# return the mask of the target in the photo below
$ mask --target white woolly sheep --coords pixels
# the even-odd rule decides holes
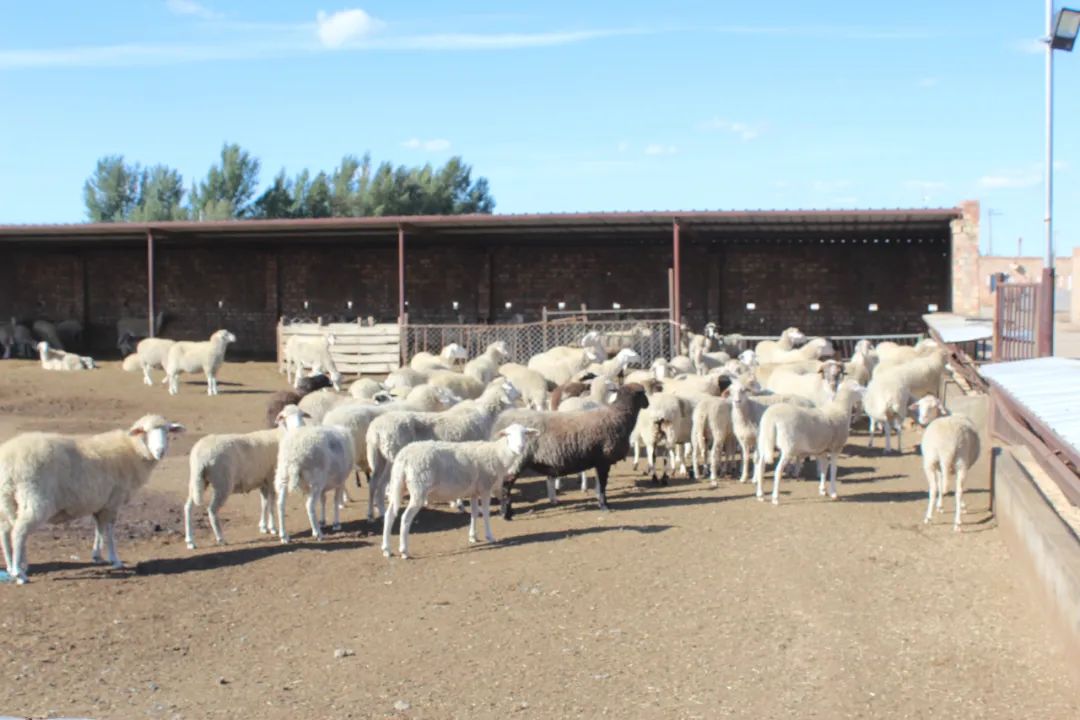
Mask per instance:
[[[419,372],[407,366],[392,370],[383,382],[384,389],[396,394],[428,382],[429,373],[423,372]]]
[[[691,454],[694,477],[701,478],[698,461],[707,456],[711,486],[715,488],[718,484],[720,454],[728,448],[733,439],[732,426],[732,406],[729,398],[708,396],[699,400],[693,409],[691,421]]]
[[[334,407],[356,401],[348,395],[336,392],[330,388],[325,388],[304,395],[297,404],[304,412],[308,414],[314,424],[321,424],[323,419]]]
[[[340,508],[344,500],[346,482],[356,466],[353,441],[350,433],[345,427],[324,425],[287,428],[279,441],[274,480],[274,491],[277,497],[278,534],[282,545],[290,542],[285,522],[287,492],[302,491],[306,492],[306,509],[314,540],[323,540],[322,524],[325,520],[326,493],[333,493],[333,530],[340,530]],[[316,518],[316,500],[322,501],[320,519]]]
[[[876,359],[876,366],[882,369],[909,362],[915,359],[928,356],[942,349],[936,341],[930,338],[923,338],[915,346],[901,345],[891,341],[883,341],[873,348],[873,355]]]
[[[898,452],[903,452],[902,441],[902,431],[903,421],[907,416],[909,404],[913,398],[920,398],[926,394],[941,395],[941,386],[944,380],[945,360],[945,351],[931,351],[929,355],[897,365],[877,368],[873,374],[863,399],[863,408],[870,420],[868,447],[872,447],[877,424],[882,424],[885,436],[885,452],[891,452],[891,428],[895,427],[897,432]]]
[[[210,488],[210,498],[207,509],[210,524],[218,545],[226,545],[218,517],[218,512],[230,495],[258,490],[261,498],[259,532],[274,534],[274,478],[280,437],[285,430],[303,426],[306,415],[295,405],[287,405],[277,416],[278,428],[239,434],[206,435],[192,447],[189,457],[189,494],[184,507],[185,537],[188,549],[195,549],[192,513],[193,507],[200,504],[205,491]]]
[[[788,351],[776,351],[768,358],[768,362],[776,364],[794,363],[818,360],[831,357],[835,354],[835,350],[831,342],[825,338],[818,337],[809,340],[801,346]]]
[[[498,368],[499,374],[506,378],[518,389],[525,404],[532,409],[541,411],[549,408],[549,392],[551,383],[541,373],[516,363],[505,363]]]
[[[294,388],[298,387],[305,367],[327,373],[334,388],[340,391],[342,376],[336,366],[331,349],[336,343],[336,338],[332,333],[324,336],[314,337],[293,336],[287,341],[284,352],[284,361],[287,380]]]
[[[458,396],[465,399],[476,399],[484,392],[486,384],[466,375],[448,370],[435,370],[429,376],[428,383],[432,385],[446,388]]]
[[[754,349],[755,355],[760,363],[772,362],[773,356],[782,353],[788,352],[806,341],[806,337],[797,327],[789,327],[782,332],[777,340],[764,340],[757,343]]]
[[[385,413],[371,422],[366,435],[368,465],[371,469],[371,481],[369,485],[369,520],[372,516],[372,504],[376,505],[381,513],[385,510],[385,490],[390,479],[391,466],[400,450],[410,443],[423,440],[439,440],[461,442],[488,438],[495,420],[501,411],[514,405],[520,395],[510,381],[503,380],[492,383],[475,403],[456,407],[444,413],[405,411]]]
[[[135,352],[123,358],[121,366],[124,372],[132,372],[132,373],[141,371],[141,363],[139,357]]]
[[[741,450],[742,464],[739,482],[744,483],[751,479],[750,463],[754,462],[756,467],[759,461],[757,457],[757,444],[761,419],[765,411],[773,405],[784,403],[806,408],[814,408],[815,404],[807,399],[793,396],[772,394],[759,394],[760,390],[755,381],[743,378],[732,383],[729,392],[732,404],[732,433]]]
[[[457,342],[452,342],[442,349],[438,356],[425,351],[418,352],[410,360],[409,367],[419,372],[431,372],[437,370],[449,370],[459,363],[464,363],[468,358],[467,352]]]
[[[143,372],[143,383],[151,387],[154,383],[150,372],[151,368],[164,370],[169,353],[176,341],[163,338],[146,338],[138,342],[135,354],[138,358]]]
[[[801,374],[785,371],[781,369],[773,373],[765,384],[766,389],[774,393],[790,395],[805,398],[820,406],[826,404],[832,397],[840,381],[843,377],[843,365],[836,361],[827,361],[813,374]]]
[[[533,356],[528,360],[527,367],[536,371],[557,386],[571,380],[574,375],[592,363],[602,363],[607,356],[602,337],[597,331],[589,331],[580,341],[581,348],[559,346]]]
[[[64,523],[91,514],[95,521],[95,536],[92,553],[93,562],[101,562],[102,543],[106,543],[109,563],[115,568],[121,568],[114,541],[114,526],[119,510],[148,479],[152,470],[167,451],[170,434],[183,431],[183,427],[156,415],[146,415],[135,422],[128,431],[119,430],[87,437],[73,437],[42,433],[24,433],[0,445],[0,539],[7,571],[20,584],[27,582],[26,542],[28,533],[44,523]]]
[[[778,449],[780,454],[776,464],[771,502],[778,505],[780,480],[786,464],[798,458],[816,457],[818,462],[819,479],[819,494],[824,495],[827,475],[829,483],[829,497],[837,498],[836,481],[838,456],[847,442],[851,421],[852,407],[864,389],[852,381],[843,381],[830,404],[820,408],[801,408],[785,403],[774,405],[765,410],[761,420],[758,439],[758,457],[755,472],[756,496],[763,500],[763,475],[765,465],[772,462]]]
[[[978,430],[971,418],[956,414],[949,415],[939,399],[932,396],[926,396],[910,407],[918,413],[919,423],[927,426],[920,445],[924,471],[928,484],[928,504],[924,522],[930,523],[935,505],[939,513],[943,510],[943,499],[948,489],[950,472],[955,473],[955,503],[954,530],[959,531],[962,523],[963,499],[963,487],[967,474],[977,461],[981,450]]]
[[[615,356],[600,363],[592,363],[574,375],[574,379],[580,379],[587,375],[603,376],[608,379],[616,379],[624,374],[627,367],[641,362],[641,357],[636,351],[630,348],[621,348]]]
[[[505,341],[499,340],[488,345],[484,353],[466,363],[463,370],[463,374],[476,380],[485,385],[493,381],[499,374],[499,367],[509,359],[509,352]]]
[[[213,333],[208,341],[178,341],[169,350],[165,367],[169,383],[169,394],[176,395],[179,391],[179,375],[183,372],[204,372],[207,380],[207,395],[218,395],[218,383],[216,375],[224,361],[227,345],[236,341],[236,336],[227,330],[222,329]]]
[[[74,354],[50,348],[48,342],[42,341],[35,346],[39,353],[42,368],[46,370],[61,371],[78,371],[95,368],[96,366],[92,358],[79,356]]]
[[[349,395],[358,399],[370,399],[376,394],[386,389],[383,384],[370,378],[366,378],[362,377],[353,382],[349,388]]]
[[[399,551],[403,560],[408,558],[408,539],[412,522],[423,506],[430,501],[450,502],[462,498],[470,498],[469,543],[477,542],[476,523],[478,501],[482,506],[486,542],[496,542],[490,527],[490,503],[493,492],[501,487],[504,480],[519,473],[527,457],[527,436],[540,434],[538,430],[515,423],[499,431],[497,440],[462,442],[428,441],[414,443],[402,449],[395,461],[387,492],[389,503],[384,519],[382,550],[386,557],[391,557],[390,540],[393,526],[408,490],[409,501],[401,521]]]

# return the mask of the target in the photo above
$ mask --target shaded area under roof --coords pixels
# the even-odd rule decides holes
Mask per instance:
[[[164,238],[211,236],[236,238],[298,235],[313,236],[392,236],[402,227],[406,232],[439,235],[524,234],[599,234],[617,232],[667,232],[676,221],[686,231],[735,232],[741,231],[858,233],[875,231],[906,232],[947,230],[949,222],[962,216],[960,208],[933,209],[856,210],[700,211],[669,211],[536,214],[473,214],[469,215],[208,221],[204,222],[182,221],[143,223],[96,223],[41,225],[0,225],[0,241],[53,240],[132,240],[145,238],[148,231]]]

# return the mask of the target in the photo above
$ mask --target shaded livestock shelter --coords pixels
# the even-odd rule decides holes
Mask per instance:
[[[373,318],[379,322],[397,322],[404,308],[411,323],[489,323],[539,319],[544,306],[670,308],[671,316],[696,328],[714,319],[726,333],[772,334],[793,323],[812,333],[853,334],[920,332],[927,308],[964,312],[967,258],[977,251],[977,202],[957,208],[847,211],[720,211],[441,216],[7,226],[0,227],[0,317],[83,321],[90,351],[114,348],[117,320],[165,314],[164,336],[199,339],[224,326],[237,334],[236,354],[268,357],[275,352],[275,326],[279,317]]]

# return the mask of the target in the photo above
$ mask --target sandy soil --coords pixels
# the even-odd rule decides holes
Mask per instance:
[[[682,718],[745,717],[1080,718],[1080,693],[988,514],[985,471],[972,484],[964,533],[954,534],[946,520],[921,524],[925,489],[910,435],[905,456],[882,458],[858,435],[841,465],[841,501],[821,500],[812,481],[789,482],[778,507],[755,502],[748,487],[726,481],[718,491],[683,480],[663,489],[639,485],[627,465],[614,476],[610,495],[614,513],[602,514],[579,491],[564,492],[561,506],[549,507],[540,482],[521,482],[527,498],[514,522],[493,521],[499,544],[468,547],[465,515],[429,508],[418,516],[410,561],[383,559],[360,502],[345,510],[346,528],[323,543],[311,542],[298,502],[290,500],[289,523],[296,543],[286,548],[256,533],[258,497],[234,496],[222,511],[231,545],[217,548],[201,515],[196,552],[183,547],[181,503],[186,493],[186,452],[201,434],[255,428],[262,422],[264,394],[283,383],[268,364],[227,365],[218,398],[206,398],[202,382],[185,385],[176,399],[112,365],[92,374],[46,374],[28,362],[0,362],[0,440],[31,428],[83,433],[123,426],[151,410],[190,426],[143,492],[121,517],[118,548],[129,569],[117,573],[88,563],[92,533],[87,522],[41,530],[30,539],[31,585],[0,587],[0,713],[121,718],[615,717]]]

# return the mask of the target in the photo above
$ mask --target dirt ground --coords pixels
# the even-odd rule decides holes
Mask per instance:
[[[467,516],[434,508],[420,512],[411,546],[416,560],[384,559],[364,517],[366,487],[344,513],[345,529],[322,543],[311,542],[299,501],[290,498],[288,522],[295,544],[285,547],[257,533],[258,496],[233,496],[222,512],[229,546],[217,547],[200,511],[197,551],[186,550],[181,533],[187,450],[204,433],[253,429],[263,421],[264,394],[283,385],[270,364],[229,364],[222,373],[222,396],[207,399],[203,382],[186,384],[176,399],[112,364],[91,374],[45,373],[29,362],[0,362],[0,441],[25,430],[96,432],[127,425],[146,411],[158,412],[189,426],[144,490],[121,516],[118,550],[128,569],[118,573],[89,563],[92,530],[87,522],[41,530],[30,539],[31,584],[0,586],[0,714],[105,718],[435,718],[578,717],[706,718],[721,717],[1080,718],[1080,690],[989,515],[985,470],[970,485],[965,531],[955,535],[945,518],[924,527],[925,485],[909,432],[904,456],[883,458],[857,435],[841,463],[841,501],[821,499],[811,481],[788,482],[779,507],[755,502],[749,487],[728,481],[716,490],[683,480],[661,489],[638,484],[626,465],[612,478],[610,514],[602,514],[577,490],[564,491],[561,506],[549,507],[540,481],[520,483],[527,496],[513,522],[493,521],[497,545],[467,546]]]

